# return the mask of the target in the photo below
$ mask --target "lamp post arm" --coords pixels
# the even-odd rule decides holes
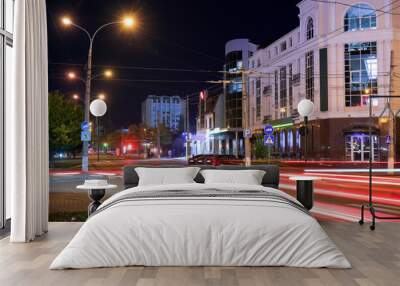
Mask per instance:
[[[87,31],[89,30],[87,30],[81,26],[72,22],[71,21],[71,25],[80,30],[84,32],[88,37],[90,42],[92,42],[92,38],[93,38],[89,32]]]
[[[107,27],[115,24],[119,24],[123,22],[119,21],[113,21],[115,22],[110,22],[105,24],[101,26],[95,31],[91,37],[91,42],[93,43],[95,38],[100,31]]]

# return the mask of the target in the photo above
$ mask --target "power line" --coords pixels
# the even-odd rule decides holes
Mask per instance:
[[[383,9],[386,7],[387,7],[387,5],[379,9],[376,9],[368,7],[361,7],[360,4],[350,4],[337,1],[321,0],[312,0],[310,1],[321,3],[329,4],[340,5],[350,7],[355,7],[355,6],[360,9],[372,11],[385,13],[386,14],[396,15],[400,15],[400,14],[386,11],[382,10]]]
[[[145,70],[167,71],[169,72],[173,71],[180,72],[188,72],[207,73],[227,73],[224,71],[220,71],[201,69],[197,69],[175,68],[153,67],[128,66],[116,65],[95,65],[95,64],[92,66],[97,67],[105,68],[124,69]],[[80,66],[82,67],[86,65],[84,64],[69,63],[63,62],[52,62],[48,63],[51,65],[55,65],[76,66]]]

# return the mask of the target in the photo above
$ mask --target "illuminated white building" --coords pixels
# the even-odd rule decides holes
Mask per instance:
[[[343,1],[339,4],[307,0],[298,3],[300,25],[265,48],[257,50],[250,59],[249,85],[250,89],[250,122],[253,132],[261,135],[264,124],[272,124],[276,130],[275,137],[274,156],[284,158],[301,158],[304,137],[301,131],[302,120],[297,113],[297,104],[301,99],[308,98],[315,103],[314,111],[310,117],[311,125],[309,129],[310,139],[309,151],[314,159],[331,159],[361,161],[367,161],[372,151],[373,160],[386,160],[388,156],[388,146],[392,141],[388,119],[374,119],[374,147],[371,151],[368,135],[368,110],[369,94],[378,95],[398,94],[399,73],[398,69],[400,62],[399,48],[400,8],[393,7],[392,2],[387,0],[363,1]],[[385,107],[385,99],[373,99],[373,112],[378,118]],[[400,107],[396,101],[392,99],[392,108],[396,111]]]

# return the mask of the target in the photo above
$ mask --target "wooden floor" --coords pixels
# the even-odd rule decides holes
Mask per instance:
[[[50,271],[48,266],[81,226],[81,223],[50,223],[50,233],[30,244],[10,244],[7,238],[0,241],[0,286],[35,285],[69,286],[82,285],[132,285],[143,286],[164,285],[168,286],[191,285],[224,285],[228,286],[241,285],[257,286],[266,285],[366,285],[380,285],[385,286],[400,285],[400,223],[379,223],[375,232],[370,232],[367,225],[361,226],[355,223],[323,222],[322,225],[353,265],[353,269],[347,270],[323,269],[306,269],[279,267],[150,267],[133,267],[102,269]]]

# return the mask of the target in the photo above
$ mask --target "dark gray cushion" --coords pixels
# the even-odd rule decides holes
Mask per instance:
[[[244,170],[248,169],[255,170],[262,170],[266,172],[262,180],[262,185],[266,187],[278,188],[279,184],[279,166],[275,165],[255,165],[247,167],[246,166],[226,165],[221,166],[193,166],[195,167],[199,167],[203,170],[204,169],[234,170]],[[183,168],[187,166],[167,165],[169,166],[128,166],[124,167],[123,171],[124,181],[124,187],[125,189],[138,186],[139,178],[135,170],[136,167],[157,168]],[[204,183],[204,178],[200,173],[194,178],[195,182],[200,183]]]

